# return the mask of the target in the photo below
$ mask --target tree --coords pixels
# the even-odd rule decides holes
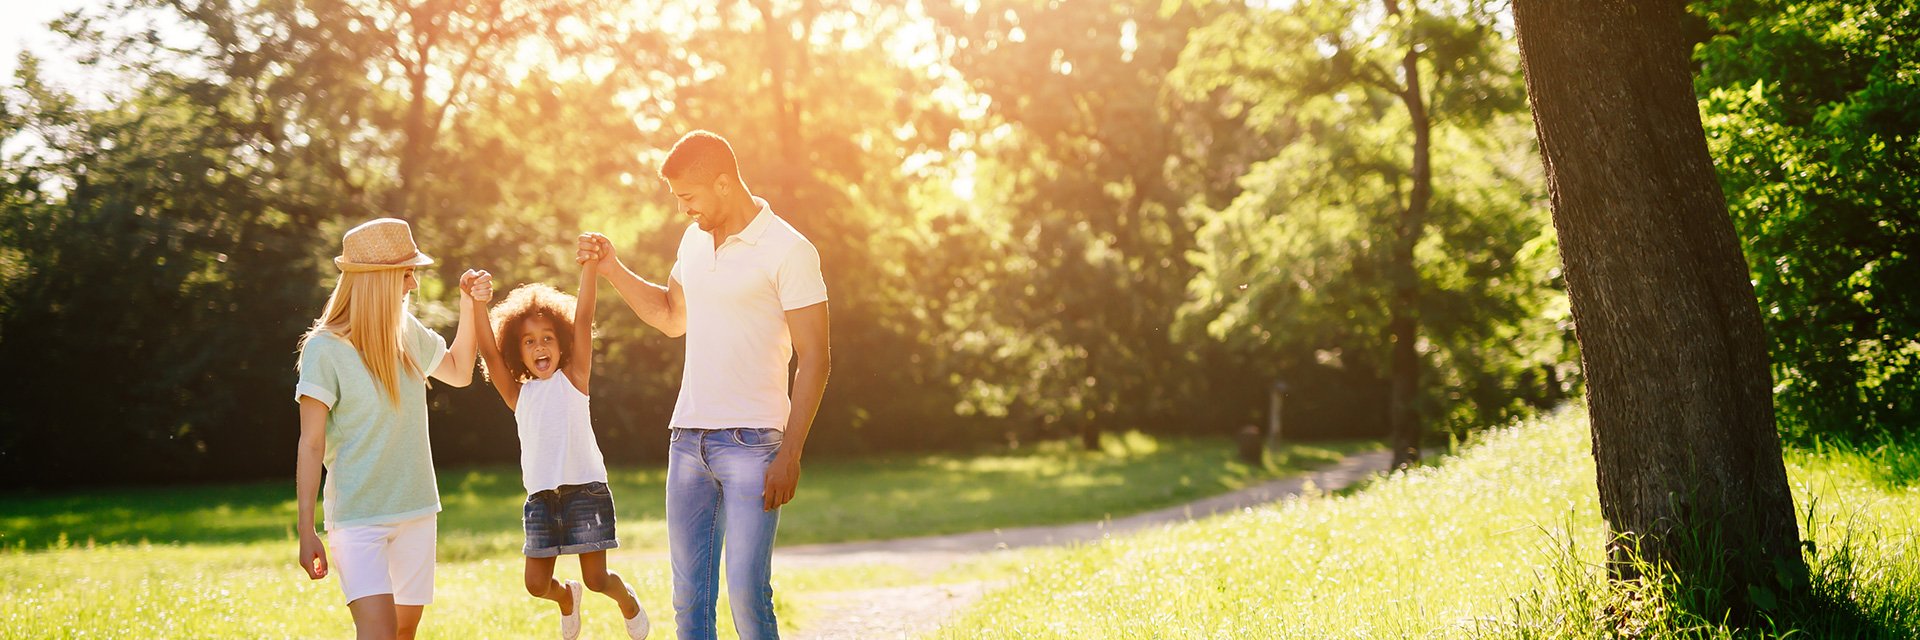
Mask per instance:
[[[18,427],[57,420],[63,403],[86,408],[76,420],[129,456],[119,479],[208,479],[282,474],[285,462],[259,453],[291,447],[294,430],[272,426],[287,413],[293,345],[330,288],[339,231],[376,214],[407,216],[436,265],[424,272],[414,309],[431,327],[452,323],[444,281],[467,266],[493,269],[502,288],[571,277],[571,237],[582,229],[606,230],[621,242],[636,267],[664,276],[686,223],[652,169],[684,131],[708,127],[733,137],[750,185],[821,248],[837,311],[836,342],[861,357],[843,361],[820,433],[826,452],[952,446],[972,422],[950,420],[958,385],[929,365],[949,350],[926,332],[919,274],[906,250],[921,224],[930,149],[946,150],[954,119],[933,87],[960,82],[945,69],[922,14],[907,5],[838,0],[715,3],[673,0],[639,4],[604,0],[326,0],[295,2],[115,0],[64,20],[72,56],[101,77],[120,73],[110,108],[89,107],[24,79],[8,89],[0,135],[40,138],[45,154],[1,158],[0,353],[105,352],[138,365],[98,372],[98,357],[64,359],[85,374],[44,376],[7,394],[19,410],[0,417],[0,455],[40,451],[60,432]],[[633,462],[656,454],[679,376],[680,346],[618,316],[603,316],[601,367],[624,382],[596,392],[595,411],[610,461]],[[436,451],[445,463],[511,461],[511,418],[484,387],[430,389]],[[1,470],[5,482],[113,481],[47,455]]]
[[[1509,418],[1525,383],[1523,373],[1560,362],[1564,352],[1550,316],[1557,297],[1546,260],[1552,257],[1541,194],[1510,33],[1494,27],[1495,4],[1480,2],[1387,3],[1351,1],[1302,3],[1223,14],[1195,36],[1173,78],[1194,101],[1209,101],[1243,120],[1243,137],[1272,139],[1279,148],[1243,171],[1237,196],[1228,204],[1194,207],[1194,217],[1203,221],[1184,323],[1243,354],[1264,360],[1263,374],[1283,377],[1315,402],[1339,407],[1328,419],[1350,424],[1387,423],[1398,465],[1416,461],[1427,421],[1488,424]]]
[[[112,107],[94,111],[39,79],[37,62],[27,58],[19,74],[20,116],[3,122],[7,139],[28,132],[39,144],[4,159],[7,194],[0,198],[0,256],[8,259],[0,296],[0,357],[11,363],[32,363],[33,372],[0,391],[0,402],[12,408],[0,416],[0,485],[60,483],[64,481],[123,482],[160,473],[189,479],[261,474],[271,463],[258,446],[277,439],[248,415],[265,400],[284,408],[284,386],[270,372],[290,371],[286,353],[309,316],[297,306],[311,288],[313,241],[305,228],[320,216],[298,189],[256,190],[291,153],[270,140],[283,122],[273,108],[260,108],[259,86],[248,82],[213,83],[161,72]],[[76,436],[90,443],[89,447],[67,447]]]
[[[1579,4],[1520,0],[1513,9],[1586,376],[1602,516],[1621,541],[1610,549],[1614,577],[1638,578],[1627,557],[1633,552],[1670,568],[1683,582],[1722,596],[1720,604],[1744,623],[1804,572],[1795,515],[1775,427],[1765,336],[1739,244],[1713,171],[1692,87],[1681,3],[1614,0]]]
[[[984,101],[984,113],[964,130],[967,154],[980,158],[977,208],[988,217],[1006,216],[1010,224],[970,222],[987,236],[997,268],[971,270],[994,278],[991,284],[976,281],[942,318],[945,340],[969,349],[969,366],[956,373],[969,392],[963,407],[1073,430],[1087,449],[1097,448],[1100,433],[1115,424],[1191,426],[1208,407],[1198,392],[1209,379],[1203,365],[1172,339],[1171,326],[1193,269],[1179,258],[1193,246],[1193,225],[1180,211],[1198,185],[1185,172],[1206,149],[1184,147],[1178,124],[1187,113],[1165,84],[1193,28],[1231,2],[1166,3],[1159,0],[1060,3],[1023,0],[929,2],[927,10],[951,48],[947,59]],[[952,226],[952,236],[975,230]],[[969,240],[944,238],[959,247]]]

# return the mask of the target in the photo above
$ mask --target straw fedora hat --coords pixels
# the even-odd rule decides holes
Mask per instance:
[[[342,254],[334,259],[336,266],[345,272],[362,272],[430,265],[435,261],[429,256],[420,252],[411,235],[410,225],[405,221],[395,218],[380,218],[358,225],[345,233]]]

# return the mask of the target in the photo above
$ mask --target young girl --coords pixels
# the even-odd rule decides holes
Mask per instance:
[[[583,262],[577,299],[542,283],[517,287],[485,320],[476,315],[487,375],[515,416],[522,449],[523,482],[528,495],[523,511],[525,534],[525,586],[532,596],[556,601],[561,614],[561,637],[574,640],[581,630],[582,582],[569,581],[563,585],[553,579],[557,555],[578,554],[585,588],[606,595],[619,604],[630,639],[645,638],[649,629],[648,619],[634,594],[617,573],[606,569],[606,550],[616,547],[614,508],[603,460],[590,423],[589,402],[596,261]]]
[[[461,315],[452,348],[407,311],[408,296],[417,286],[414,268],[434,262],[417,248],[405,221],[385,217],[358,226],[344,234],[342,255],[334,260],[342,273],[323,313],[301,341],[295,399],[300,405],[300,433],[297,463],[299,562],[312,580],[329,574],[328,550],[314,530],[315,493],[325,466],[324,525],[359,639],[413,638],[425,606],[432,601],[435,554],[435,515],[440,509],[429,445],[425,392],[427,375],[459,388],[471,383],[475,343],[470,327],[475,293],[491,297],[490,277],[472,270],[462,275]]]

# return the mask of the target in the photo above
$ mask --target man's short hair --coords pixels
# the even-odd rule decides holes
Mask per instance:
[[[697,180],[710,180],[723,173],[739,177],[737,161],[728,141],[719,135],[705,130],[696,130],[686,134],[676,142],[659,171],[660,177],[671,180],[690,178]]]

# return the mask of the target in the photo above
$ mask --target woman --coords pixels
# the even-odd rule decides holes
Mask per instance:
[[[412,638],[433,591],[436,515],[440,508],[429,446],[425,392],[427,375],[460,388],[471,382],[477,342],[469,326],[476,295],[491,298],[490,276],[470,270],[461,277],[461,312],[452,349],[407,310],[408,295],[418,286],[414,269],[434,262],[415,245],[406,221],[386,217],[359,225],[345,234],[342,255],[334,259],[342,273],[324,311],[301,342],[297,391],[301,427],[297,463],[299,562],[313,580],[329,575],[329,553],[314,529],[315,491],[325,465],[324,525],[359,639]]]

